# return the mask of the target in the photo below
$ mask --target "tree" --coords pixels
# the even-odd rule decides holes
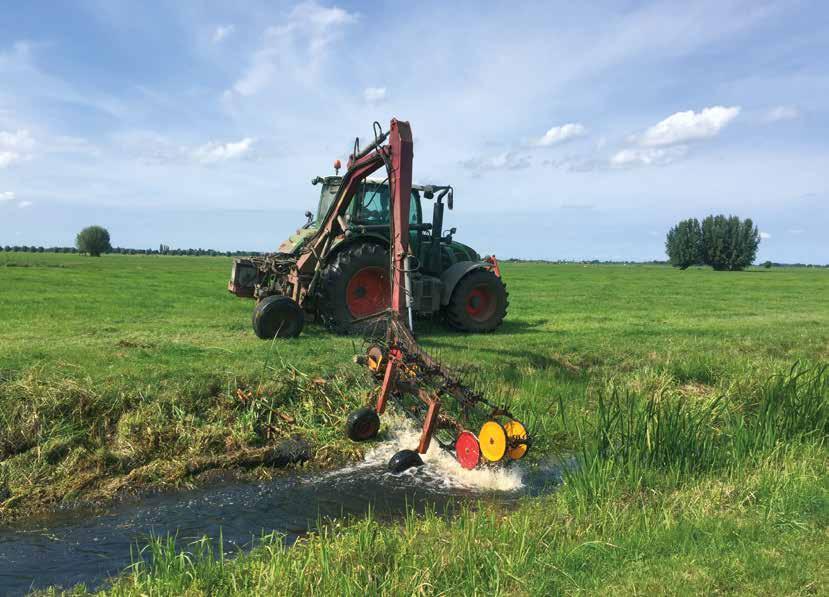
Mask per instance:
[[[671,265],[684,270],[690,266],[702,264],[702,234],[699,221],[694,218],[680,222],[669,231],[666,240],[666,249]]]
[[[703,258],[704,262],[719,271],[739,271],[750,265],[754,261],[760,241],[759,231],[750,218],[742,221],[736,216],[725,217],[724,215],[707,216],[702,223],[702,236]]]
[[[110,235],[106,229],[100,226],[89,226],[77,234],[76,241],[76,245],[79,251],[83,253],[87,253],[92,256],[99,256],[103,253],[111,250]]]
[[[703,264],[708,265],[719,271],[739,271],[752,264],[755,258],[760,241],[759,231],[751,219],[741,220],[735,216],[716,215],[706,217],[701,224],[695,219],[681,221],[669,231],[666,240],[666,251],[673,266],[683,269],[695,264]]]

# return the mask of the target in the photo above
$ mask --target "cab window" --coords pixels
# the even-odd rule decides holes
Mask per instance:
[[[363,184],[357,194],[353,216],[353,221],[358,224],[371,225],[382,224],[390,224],[390,212],[389,189],[388,185]],[[421,222],[420,205],[414,190],[411,196],[409,225],[416,225]]]

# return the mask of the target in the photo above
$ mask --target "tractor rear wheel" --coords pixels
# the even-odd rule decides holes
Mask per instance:
[[[460,280],[453,292],[445,311],[448,324],[457,330],[475,333],[491,332],[499,326],[506,315],[508,304],[508,294],[502,279],[487,269],[475,269]]]
[[[258,302],[253,312],[253,327],[257,336],[262,339],[270,339],[276,337],[284,338],[297,337],[301,332],[304,325],[304,312],[294,300],[287,296],[273,295],[265,298]]]
[[[376,243],[362,243],[344,249],[337,254],[322,271],[318,303],[318,308],[321,320],[330,329],[338,333],[362,333],[381,330],[371,330],[372,323],[354,324],[356,320],[383,312],[390,304],[389,254],[386,248]]]

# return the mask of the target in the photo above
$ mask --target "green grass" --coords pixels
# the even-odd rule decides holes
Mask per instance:
[[[508,319],[498,332],[488,336],[456,335],[437,325],[422,326],[421,343],[431,352],[484,385],[491,395],[505,395],[537,434],[536,457],[558,450],[576,451],[583,463],[556,495],[527,499],[513,512],[485,506],[449,519],[410,516],[402,525],[384,525],[369,519],[325,530],[287,551],[276,542],[230,561],[180,552],[164,541],[152,545],[154,556],[116,583],[114,592],[127,594],[306,593],[427,593],[686,592],[809,593],[827,590],[827,397],[825,365],[829,359],[829,271],[797,269],[721,273],[699,268],[681,272],[666,267],[503,264],[511,302]],[[309,325],[298,340],[270,343],[257,340],[249,329],[252,304],[225,293],[229,258],[0,254],[0,516],[16,516],[73,498],[104,498],[124,488],[189,483],[194,471],[249,462],[281,438],[297,433],[310,439],[322,464],[357,456],[357,449],[341,437],[346,412],[366,400],[367,382],[350,360],[360,343]],[[254,396],[239,400],[238,389]]]

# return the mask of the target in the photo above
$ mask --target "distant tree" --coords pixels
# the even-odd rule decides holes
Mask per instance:
[[[702,235],[700,223],[697,219],[691,218],[680,222],[668,231],[665,246],[671,265],[684,270],[690,266],[702,264]]]
[[[702,234],[703,262],[719,271],[739,271],[751,264],[755,259],[760,240],[759,231],[750,218],[742,221],[736,216],[725,217],[724,215],[707,216],[701,224]]]
[[[76,245],[79,251],[94,256],[98,256],[111,250],[110,235],[106,229],[100,226],[90,226],[79,232],[76,238]]]
[[[772,262],[767,260],[761,266],[767,269],[769,269],[773,266]]]

